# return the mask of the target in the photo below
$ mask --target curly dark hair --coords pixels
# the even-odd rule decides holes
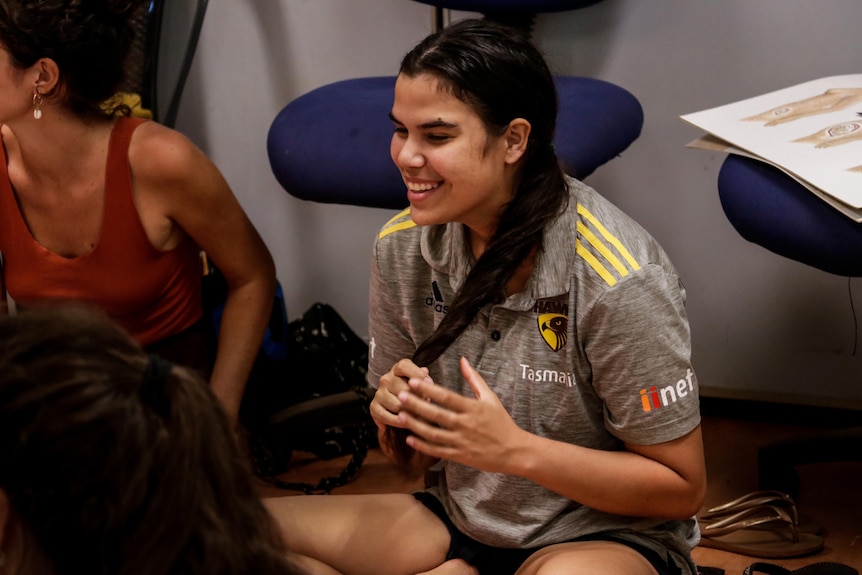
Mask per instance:
[[[411,78],[423,75],[433,76],[442,88],[470,107],[481,119],[489,135],[501,135],[513,119],[524,118],[530,122],[531,130],[525,156],[521,163],[513,195],[500,217],[496,230],[485,251],[477,261],[438,327],[415,351],[412,361],[420,366],[427,366],[434,362],[469,325],[483,306],[505,300],[505,286],[518,267],[541,242],[544,226],[564,210],[568,203],[568,190],[563,169],[554,151],[553,145],[558,107],[558,98],[552,74],[542,54],[532,42],[526,31],[484,19],[469,19],[455,23],[423,40],[402,59],[400,74]],[[393,427],[387,429],[387,441],[399,462],[406,464],[412,459],[412,451],[404,441],[408,431]]]
[[[63,89],[47,95],[56,97],[62,92],[65,105],[77,114],[88,115],[111,113],[102,109],[101,105],[116,93],[125,80],[127,61],[135,35],[133,20],[140,12],[149,8],[150,0],[40,0],[36,1],[0,0],[0,43],[9,53],[16,66],[27,69],[41,58],[50,58],[56,62],[60,71],[60,85]]]
[[[228,420],[209,386],[192,371],[151,359],[131,337],[100,312],[79,306],[53,305],[0,318],[0,489],[5,493],[14,516],[24,527],[27,554],[48,557],[58,574],[251,574],[281,575],[298,572],[288,565],[277,529],[257,495]]]

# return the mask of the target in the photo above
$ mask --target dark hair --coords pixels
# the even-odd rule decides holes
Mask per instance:
[[[485,20],[472,19],[458,22],[426,38],[403,58],[399,74],[412,78],[422,75],[434,76],[442,88],[472,108],[481,119],[488,134],[501,135],[513,119],[523,118],[530,122],[531,130],[525,155],[521,162],[513,196],[501,215],[496,231],[483,254],[479,258],[437,329],[416,350],[412,359],[417,365],[427,366],[434,362],[469,325],[483,306],[505,300],[505,284],[534,248],[541,245],[543,227],[567,207],[568,192],[564,173],[553,148],[558,102],[557,93],[551,72],[543,56],[524,31]],[[406,464],[412,453],[404,442],[405,431],[389,428],[390,443],[398,460]]]
[[[78,306],[51,306],[0,318],[0,488],[6,493],[14,516],[20,520],[26,535],[28,553],[38,550],[53,563],[57,574],[182,574],[291,573],[276,528],[256,493],[225,414],[206,383],[189,370],[150,358],[135,341],[102,313]]]
[[[133,24],[135,17],[148,8],[150,0],[42,0],[36,1],[0,0],[0,43],[9,53],[15,65],[23,69],[32,66],[41,58],[50,58],[57,63],[60,73],[60,90],[45,97],[57,96],[62,91],[65,105],[75,113],[84,115],[105,114],[102,104],[116,93],[125,79],[127,61],[135,34]]]

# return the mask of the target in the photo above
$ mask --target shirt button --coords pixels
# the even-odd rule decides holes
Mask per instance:
[[[501,338],[501,334],[499,330],[493,330],[491,334],[491,339],[494,341],[499,341]]]

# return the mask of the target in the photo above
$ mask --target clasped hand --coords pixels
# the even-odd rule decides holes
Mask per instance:
[[[407,438],[408,445],[417,451],[430,457],[450,460],[491,472],[507,473],[507,464],[525,432],[516,425],[500,401],[481,376],[465,358],[461,358],[460,365],[462,373],[476,397],[466,397],[434,383],[429,376],[426,368],[419,368],[407,360],[402,360],[384,377],[372,403],[372,414],[379,427],[392,426],[407,429],[413,434]]]

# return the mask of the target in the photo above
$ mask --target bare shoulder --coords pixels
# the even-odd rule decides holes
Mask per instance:
[[[179,132],[154,122],[145,122],[138,127],[133,134],[129,150],[129,159],[135,193],[140,210],[150,206],[157,206],[160,213],[172,219],[187,219],[192,212],[205,212],[209,205],[214,209],[235,203],[235,199],[225,179],[214,163],[187,137]]]
[[[142,123],[134,132],[130,143],[129,158],[134,177],[141,183],[155,184],[180,183],[197,178],[216,168],[206,156],[188,137],[177,131],[152,121]]]

